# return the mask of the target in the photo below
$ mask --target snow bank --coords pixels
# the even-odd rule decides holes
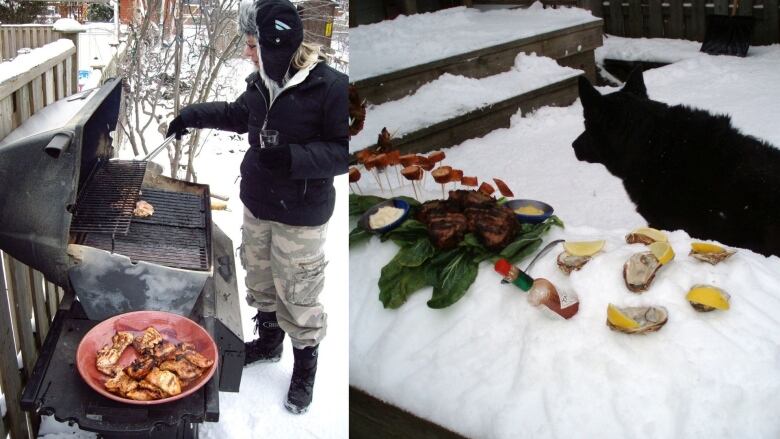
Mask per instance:
[[[544,9],[541,3],[537,2],[526,9],[508,9],[480,11],[473,8],[457,7],[430,13],[401,16],[393,20],[350,28],[350,51],[353,62],[350,66],[350,78],[352,82],[471,51],[567,27],[599,20],[586,10],[574,8]]]
[[[384,126],[398,138],[415,131],[429,126],[505,100],[565,79],[582,74],[580,70],[560,66],[550,58],[521,53],[516,57],[514,66],[510,71],[479,79],[469,78],[445,73],[437,79],[420,87],[414,94],[404,98],[368,108],[364,130],[350,139],[350,152],[354,152],[376,143],[377,136]]]
[[[53,31],[66,32],[81,32],[87,29],[84,26],[77,21],[73,19],[67,18],[61,18],[54,22],[53,27]]]
[[[61,39],[39,48],[33,49],[28,53],[19,55],[10,61],[0,63],[0,83],[21,75],[42,64],[52,58],[62,55],[74,46],[73,42],[67,39]]]

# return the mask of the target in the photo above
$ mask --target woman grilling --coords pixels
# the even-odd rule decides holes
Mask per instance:
[[[318,347],[326,332],[326,315],[317,298],[323,289],[325,262],[323,249],[328,221],[333,212],[335,199],[333,177],[347,172],[348,142],[348,78],[324,63],[318,47],[304,42],[302,22],[293,4],[286,0],[258,0],[254,4],[242,2],[239,12],[239,29],[247,37],[243,55],[253,62],[257,70],[247,78],[247,90],[233,102],[214,102],[186,106],[170,124],[167,135],[180,138],[187,128],[213,128],[241,133],[248,132],[250,146],[241,165],[240,197],[245,206],[240,260],[246,271],[247,302],[259,311],[254,318],[258,338],[246,344],[246,364],[257,362],[275,362],[280,360],[285,332],[292,339],[294,367],[285,407],[293,413],[304,413],[312,400],[317,361]]]

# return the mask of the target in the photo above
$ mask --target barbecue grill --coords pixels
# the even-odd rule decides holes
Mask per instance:
[[[244,353],[232,242],[211,220],[208,186],[163,177],[160,166],[145,160],[116,160],[111,134],[116,128],[122,91],[121,79],[112,79],[99,89],[81,93],[55,103],[43,110],[60,116],[73,114],[62,125],[48,126],[38,123],[31,129],[23,125],[0,144],[0,248],[42,274],[66,291],[21,400],[24,409],[54,415],[57,420],[78,423],[81,428],[99,433],[104,437],[142,437],[177,438],[196,437],[200,422],[219,420],[219,391],[238,391],[243,367]],[[155,407],[136,407],[107,399],[90,389],[77,373],[74,354],[79,341],[94,325],[111,316],[137,310],[167,311],[186,316],[202,325],[212,336],[219,347],[219,370],[208,384],[188,397]],[[138,200],[145,200],[155,208],[152,216],[140,219],[132,215]]]

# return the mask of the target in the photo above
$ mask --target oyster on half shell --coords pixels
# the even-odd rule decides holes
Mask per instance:
[[[639,326],[632,328],[626,328],[613,325],[608,319],[606,323],[610,329],[617,331],[631,334],[653,332],[657,331],[668,321],[668,312],[666,308],[661,306],[657,307],[649,306],[651,307],[632,307],[618,308],[623,314],[637,322]]]
[[[568,275],[573,271],[580,270],[585,264],[591,260],[591,256],[576,256],[571,254],[566,251],[562,251],[557,258],[557,264],[561,271]]]
[[[691,249],[689,256],[699,260],[705,262],[715,265],[724,260],[735,254],[737,252],[734,250],[725,250],[721,252],[697,252]]]
[[[624,265],[623,270],[623,276],[627,287],[630,291],[639,293],[647,290],[654,279],[658,270],[662,265],[652,252],[642,252],[632,255]]]

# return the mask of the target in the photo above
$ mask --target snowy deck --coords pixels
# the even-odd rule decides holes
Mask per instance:
[[[467,437],[500,438],[601,437],[780,438],[776,409],[780,404],[780,301],[780,259],[742,250],[730,259],[714,267],[687,257],[691,238],[685,231],[666,231],[678,257],[662,269],[649,291],[639,296],[627,291],[619,271],[626,259],[643,246],[625,244],[624,234],[646,223],[634,209],[619,180],[611,176],[602,165],[582,163],[575,158],[570,144],[584,129],[580,103],[564,108],[543,108],[528,116],[512,118],[512,126],[448,149],[445,163],[485,180],[498,176],[506,181],[518,197],[544,200],[552,205],[567,228],[553,230],[545,239],[606,240],[605,251],[568,278],[554,266],[555,251],[540,259],[531,274],[579,293],[580,313],[567,322],[552,321],[531,306],[515,286],[501,286],[491,267],[482,263],[476,282],[459,302],[443,311],[426,308],[431,288],[417,292],[398,310],[384,310],[378,297],[379,270],[397,253],[396,245],[374,239],[350,249],[350,275],[350,385],[382,400]],[[776,72],[780,70],[780,45],[756,49],[755,56],[746,58],[699,56],[644,73],[650,98],[672,104],[682,103],[729,115],[740,130],[780,147],[780,129],[775,120],[780,111],[780,91]],[[638,337],[612,332],[605,325],[607,303],[620,306],[659,305],[669,309],[669,322],[659,332]],[[715,284],[733,295],[730,311],[699,314],[683,299],[688,287],[698,282]],[[440,198],[440,188],[429,180],[423,196]],[[382,194],[370,179],[360,181],[364,193]],[[405,186],[394,190],[411,196],[411,187]]]
[[[601,19],[594,17],[587,11],[575,8],[543,9],[539,2],[526,9],[480,11],[459,7],[427,14],[400,17],[394,20],[350,29],[351,56],[350,77],[363,97],[376,104],[400,98],[442,75],[448,73],[478,78],[495,74],[510,69],[518,52],[525,52],[554,58],[562,65],[583,69],[591,78],[595,73],[592,51],[601,44]]]
[[[583,71],[559,66],[553,59],[520,53],[510,71],[479,79],[447,74],[421,87],[414,94],[395,101],[368,107],[364,129],[350,140],[350,152],[353,153],[376,144],[377,135],[384,126],[394,135],[393,145],[404,153],[425,152],[452,146],[471,138],[482,136],[495,129],[508,127],[510,119],[519,109],[524,113],[546,105],[564,106],[569,105],[577,99],[577,77]]]

